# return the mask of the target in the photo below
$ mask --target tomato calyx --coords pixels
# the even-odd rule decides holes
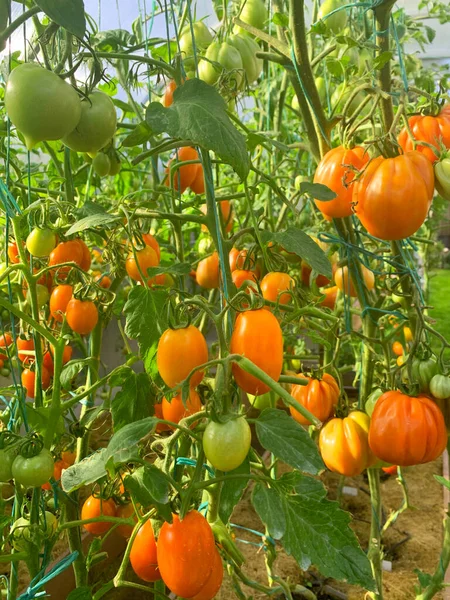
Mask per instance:
[[[0,431],[0,450],[12,449],[12,447],[16,446],[21,439],[22,438],[18,435],[8,430]]]
[[[32,458],[39,455],[44,448],[44,441],[42,437],[38,434],[33,434],[28,438],[26,438],[20,446],[18,454],[24,458]]]

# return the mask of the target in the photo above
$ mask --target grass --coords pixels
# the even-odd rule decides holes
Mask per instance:
[[[437,322],[432,326],[450,342],[450,270],[441,269],[430,273],[429,288],[429,305],[433,307],[429,312],[430,316]],[[440,341],[433,341],[432,345],[435,350],[440,350],[441,346]]]

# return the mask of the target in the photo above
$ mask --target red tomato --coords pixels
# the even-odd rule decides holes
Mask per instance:
[[[52,356],[50,352],[51,351],[48,351],[44,353],[43,358],[43,366],[47,369],[49,373],[53,376],[54,370],[54,364]]]
[[[278,320],[271,312],[264,309],[258,309],[240,313],[236,320],[230,344],[230,353],[244,356],[250,360],[273,379],[278,381],[283,366],[283,341],[282,332]],[[246,372],[234,362],[232,368],[233,374],[239,387],[248,393],[257,396],[268,392],[270,388],[255,377]]]
[[[174,189],[176,190],[180,189],[181,193],[185,191],[193,182],[197,174],[198,163],[196,164],[181,165],[177,170],[172,171],[173,183]],[[193,147],[182,147],[177,150],[177,155],[169,161],[166,171],[167,175],[166,185],[170,187],[173,184],[170,180],[170,167],[173,161],[181,162],[198,160],[198,153]]]
[[[392,465],[388,467],[382,467],[383,472],[384,472],[390,475],[396,475],[398,471],[398,469],[397,465]]]
[[[418,141],[423,141],[437,149],[434,151],[428,146],[417,144],[415,150],[424,154],[431,162],[436,161],[440,152],[440,145],[443,144],[447,149],[450,148],[450,119],[449,104],[437,116],[425,115],[414,115],[408,119],[408,125],[414,139]],[[398,137],[398,142],[405,153],[414,150],[414,143],[409,134],[408,130],[404,126]]]
[[[54,319],[58,322],[62,322],[69,302],[72,298],[73,292],[73,287],[67,284],[63,284],[55,287],[52,292],[50,298],[50,313]]]
[[[207,581],[200,591],[191,600],[212,600],[217,594],[221,586],[223,578],[223,566],[221,557],[217,549],[215,549],[214,560],[212,571]]]
[[[66,314],[66,319],[69,326],[73,331],[81,335],[86,335],[92,332],[98,321],[98,310],[96,306],[93,302],[88,300],[84,301],[78,299],[72,298],[67,305]]]
[[[136,523],[137,519],[132,502],[127,504],[119,505],[116,508],[116,516],[122,518],[128,518],[134,516],[134,520]],[[133,531],[134,526],[128,525],[120,525],[115,529],[120,535],[126,539],[129,539]]]
[[[93,519],[100,516],[116,516],[116,505],[112,499],[106,499],[97,498],[91,495],[86,500],[83,505],[81,512],[81,519],[84,520]],[[83,525],[84,529],[93,535],[101,535],[107,532],[112,526],[113,522],[91,522]]]
[[[189,398],[187,399],[186,406],[183,405],[181,392],[173,397],[170,402],[165,398],[163,398],[162,405],[162,415],[164,419],[178,424],[180,420],[188,416],[196,413],[202,410],[202,404],[199,395],[194,389],[190,389]]]
[[[35,381],[36,375],[35,371],[31,371],[31,370],[27,368],[22,371],[21,380],[23,386],[26,390],[28,397],[34,399],[35,395]],[[42,389],[45,390],[50,386],[51,379],[50,374],[46,368],[42,367],[41,371],[41,375]]]
[[[314,200],[321,213],[330,218],[336,218],[348,216],[352,215],[352,201],[353,185],[350,183],[354,180],[355,172],[350,166],[360,171],[369,160],[369,156],[363,147],[357,146],[352,149],[347,149],[343,146],[339,146],[327,152],[320,162],[316,170],[314,177],[314,183],[319,183],[325,185],[337,194],[336,198],[330,201],[324,201]]]
[[[212,572],[215,560],[215,546],[214,537],[210,526],[204,517],[198,512],[192,509],[181,522],[178,515],[173,515],[173,523],[164,522],[160,531],[157,547],[157,561],[163,581],[173,593],[184,598],[191,598],[200,592],[207,582]]]
[[[162,578],[158,567],[157,552],[157,545],[155,540],[151,521],[147,520],[139,530],[133,542],[130,555],[130,563],[136,575],[141,579],[147,582],[154,582]]]
[[[136,250],[135,254],[131,252],[126,260],[126,264],[125,264],[127,273],[131,279],[142,283],[141,271],[144,277],[147,276],[147,271],[149,268],[158,266],[159,260],[156,251],[150,246],[146,246],[141,250]]]
[[[8,244],[8,251],[7,251],[9,259],[11,263],[17,264],[20,262],[20,258],[17,245],[15,241],[11,240]]]
[[[208,361],[208,349],[206,341],[201,331],[192,325],[187,326],[189,327],[177,329],[167,329],[162,335],[158,344],[157,353],[157,366],[161,377],[168,387],[173,388],[183,382],[187,377],[193,368],[199,366]],[[197,371],[191,378],[190,383],[191,387],[195,387],[202,381],[204,374],[202,371]]]
[[[35,347],[33,338],[27,339],[21,337],[17,338],[17,342],[18,358],[22,361],[24,365],[28,365],[35,360],[35,354],[31,355],[23,351],[34,351]]]

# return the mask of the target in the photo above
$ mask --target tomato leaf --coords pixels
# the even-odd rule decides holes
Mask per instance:
[[[127,147],[131,147],[135,146],[140,145],[148,141],[151,137],[152,131],[146,123],[139,123],[135,128],[130,134],[126,136],[122,142],[122,146]]]
[[[219,515],[224,524],[228,522],[235,507],[241,498],[248,484],[248,479],[244,478],[239,478],[233,479],[232,476],[236,474],[250,474],[250,461],[247,456],[243,463],[237,468],[229,472],[230,478],[223,483],[220,499],[219,511]]]
[[[307,182],[302,182],[300,186],[300,190],[302,194],[307,194],[316,199],[322,201],[329,201],[335,199],[337,194],[329,188],[323,184]]]
[[[131,291],[123,310],[126,317],[125,333],[129,338],[137,340],[147,373],[154,378],[157,374],[157,368],[154,361],[158,340],[167,326],[166,318],[164,308],[168,295],[167,290],[159,289],[152,290],[139,286],[135,286]]]
[[[89,229],[93,229],[97,227],[104,227],[115,223],[121,220],[123,218],[121,216],[104,213],[98,213],[83,218],[72,225],[66,233],[67,237],[74,234]]]
[[[98,50],[110,52],[116,52],[123,48],[131,47],[136,45],[136,36],[126,30],[120,29],[101,31],[94,36],[93,46],[95,46]]]
[[[389,51],[385,51],[380,54],[374,58],[373,63],[373,68],[376,69],[381,70],[393,57],[393,53]]]
[[[284,412],[277,409],[266,408],[260,415],[256,421],[256,432],[259,440],[263,447],[271,452],[278,458],[284,461],[292,467],[304,472],[312,474],[318,474],[325,468],[316,445],[305,430],[293,419]]]
[[[106,475],[105,464],[105,459],[106,449],[102,448],[102,449],[82,460],[82,461],[71,466],[67,469],[63,471],[61,478],[61,484],[64,491],[68,493],[78,489],[86,485],[92,484]]]
[[[157,275],[162,274],[169,273],[175,275],[186,275],[190,273],[192,268],[189,263],[175,263],[167,264],[163,263],[156,267],[151,267],[147,269],[147,273],[149,277],[153,277]]]
[[[167,480],[159,469],[153,465],[145,465],[135,471],[130,475],[126,476],[124,480],[124,485],[126,489],[132,493],[135,498],[142,506],[147,507],[154,506],[158,509],[158,514],[167,521],[172,522],[171,506],[168,504],[170,488]]]
[[[368,590],[374,590],[374,583],[369,560],[359,545],[356,536],[349,526],[351,515],[340,508],[337,502],[327,500],[326,491],[321,482],[304,475],[295,489],[296,493],[287,494],[282,492],[274,481],[273,489],[263,491],[261,483],[256,485],[252,500],[257,513],[268,529],[271,536],[280,540],[286,552],[294,557],[302,570],[307,570],[311,565],[315,565],[323,576],[346,581],[363,587]],[[284,515],[285,525],[283,529],[280,514]]]
[[[141,420],[149,416],[152,406],[150,381],[146,373],[135,373],[131,368],[127,367],[125,376],[121,388],[115,395],[111,405],[114,433],[124,426]]]
[[[331,264],[326,255],[320,247],[312,238],[299,228],[290,227],[284,231],[275,233],[268,231],[261,231],[260,235],[263,242],[267,243],[271,241],[280,244],[286,251],[294,253],[300,257],[317,273],[322,274],[331,279],[332,275]]]
[[[131,456],[135,455],[135,448],[140,441],[152,432],[158,423],[158,419],[153,417],[148,417],[141,420],[124,426],[116,433],[112,437],[105,452],[105,464],[112,458],[115,464],[122,462],[126,462],[131,459],[126,458],[127,453]]]
[[[85,368],[90,366],[90,365],[95,367],[95,363],[96,361],[92,358],[88,358],[84,359],[77,359],[69,361],[63,368],[60,377],[60,381],[63,389],[68,390],[72,389],[72,382],[77,375]]]
[[[84,38],[86,27],[86,23],[84,9],[84,4],[83,0],[35,0],[35,4],[44,12],[46,13],[48,17],[74,35],[80,38]]]
[[[165,132],[175,138],[188,140],[193,144],[214,152],[226,163],[232,166],[241,179],[245,179],[249,171],[249,158],[245,138],[235,127],[226,112],[227,106],[224,100],[213,87],[198,79],[194,78],[188,80],[174,91],[173,103],[169,108],[165,108],[158,102],[152,102],[148,107],[146,113],[146,121],[154,134],[159,134]]]
[[[279,26],[284,27],[288,27],[289,25],[289,17],[286,13],[275,12],[273,15],[272,20],[273,24]]]
[[[93,596],[92,595],[92,591],[90,587],[81,587],[71,591],[66,600],[92,600]]]

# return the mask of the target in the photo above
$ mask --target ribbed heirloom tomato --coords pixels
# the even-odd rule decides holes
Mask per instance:
[[[246,357],[273,379],[278,381],[283,366],[283,341],[282,332],[278,320],[271,312],[264,309],[257,309],[243,312],[239,314],[236,320],[230,343],[230,353]],[[246,392],[256,396],[268,392],[270,388],[260,380],[245,371],[234,362],[231,369],[238,386]]]
[[[205,455],[215,469],[227,472],[239,467],[245,459],[250,449],[251,441],[251,431],[246,418],[242,416],[223,423],[211,421],[206,426],[203,436],[203,446]]]
[[[142,250],[135,250],[135,252],[130,252],[125,264],[126,270],[130,278],[136,281],[142,282],[143,280],[142,276],[147,276],[147,270],[152,267],[156,267],[159,263],[159,259],[155,250],[150,246],[146,245]]]
[[[199,394],[194,389],[190,389],[189,397],[186,402],[186,407],[183,403],[181,393],[178,394],[169,401],[165,398],[163,398],[162,405],[162,418],[173,423],[179,423],[180,420],[188,416],[201,411],[202,405]]]
[[[260,284],[262,293],[264,299],[282,304],[288,304],[292,299],[291,293],[282,293],[288,290],[292,290],[296,284],[293,279],[289,274],[280,272],[270,272],[265,275]]]
[[[319,379],[301,376],[309,380],[307,386],[299,385],[293,385],[291,391],[292,396],[296,400],[321,421],[325,421],[333,415],[335,408],[338,403],[340,392],[338,384],[332,375],[324,373],[321,379]],[[308,425],[312,423],[307,419],[298,411],[294,407],[290,406],[290,412],[296,421],[303,425]]]
[[[62,322],[69,302],[72,298],[73,292],[73,286],[66,284],[62,284],[55,287],[51,294],[50,299],[50,313],[54,319],[58,322]]]
[[[192,164],[182,165],[171,171],[171,166],[174,161],[179,162],[194,161],[199,159],[197,151],[191,147],[183,147],[178,149],[175,157],[170,160],[166,169],[168,176],[166,182],[167,186],[171,187],[173,182],[173,186],[175,190],[180,190],[181,193],[185,191],[193,182],[196,177],[198,164]]]
[[[214,289],[219,287],[220,281],[219,256],[217,252],[213,252],[211,255],[203,259],[198,263],[196,273],[196,279],[198,284],[206,289]]]
[[[172,524],[165,521],[160,530],[157,546],[157,561],[163,581],[173,593],[184,598],[191,598],[200,592],[207,582],[213,569],[215,558],[215,546],[214,537],[210,526],[204,517],[198,512],[192,509],[181,522],[178,515],[174,514]]]
[[[136,575],[141,579],[147,582],[154,582],[161,579],[161,575],[158,567],[157,556],[157,547],[152,526],[151,521],[147,520],[139,530],[132,544],[130,555],[130,563]]]
[[[84,301],[76,298],[72,298],[67,305],[66,310],[66,319],[69,326],[73,331],[82,335],[86,335],[92,332],[98,321],[98,310],[94,302],[87,300]]]
[[[437,116],[425,115],[414,115],[408,119],[408,123],[409,129],[414,139],[411,139],[410,135],[405,126],[398,136],[398,142],[405,153],[414,149],[414,140],[419,141],[423,141],[437,149],[434,151],[428,146],[417,144],[415,150],[421,152],[432,162],[438,159],[441,144],[450,149],[450,105],[447,105]]]
[[[336,286],[339,290],[352,297],[357,297],[357,290],[352,280],[349,276],[349,271],[347,266],[342,267],[337,267],[335,274],[335,280]],[[361,264],[361,270],[365,286],[369,291],[373,289],[375,285],[375,277],[373,271]]]
[[[332,419],[325,424],[320,433],[319,442],[319,448],[325,464],[332,471],[350,477],[360,474],[375,463],[376,459],[369,446],[368,439],[370,420],[367,414],[359,411],[353,411],[344,419],[336,418]]]
[[[81,519],[84,520],[93,519],[102,516],[116,516],[116,505],[112,499],[104,499],[95,497],[91,495],[87,498],[82,507],[81,514]],[[93,522],[84,524],[83,527],[90,533],[94,535],[101,535],[107,532],[112,526],[112,522],[108,522]]]
[[[320,211],[328,218],[335,218],[349,216],[353,213],[352,204],[353,182],[355,175],[355,171],[349,167],[351,166],[360,171],[367,163],[369,159],[368,155],[362,147],[357,146],[352,149],[347,149],[343,146],[339,146],[326,153],[320,162],[316,170],[314,177],[314,183],[319,183],[325,185],[337,194],[336,198],[330,201],[324,201],[314,200]]]
[[[168,329],[164,332],[159,341],[157,351],[157,364],[160,375],[168,387],[172,388],[184,381],[191,371],[193,369],[207,362],[208,358],[208,349],[206,341],[202,333],[194,325],[189,325],[188,327],[176,329]],[[191,387],[195,387],[202,381],[204,374],[202,371],[196,371],[191,378],[190,383]]]
[[[379,156],[371,161],[353,188],[353,201],[356,214],[369,233],[377,238],[390,241],[403,239],[412,235],[421,227],[427,215],[434,192],[434,171],[431,163],[425,155],[415,150],[393,158],[386,158]]]
[[[412,397],[397,391],[388,391],[380,397],[375,406],[370,424],[369,443],[372,450],[378,458],[388,463],[403,466],[422,464],[433,460],[440,456],[446,447],[448,437],[443,415],[438,406],[426,396]]]

